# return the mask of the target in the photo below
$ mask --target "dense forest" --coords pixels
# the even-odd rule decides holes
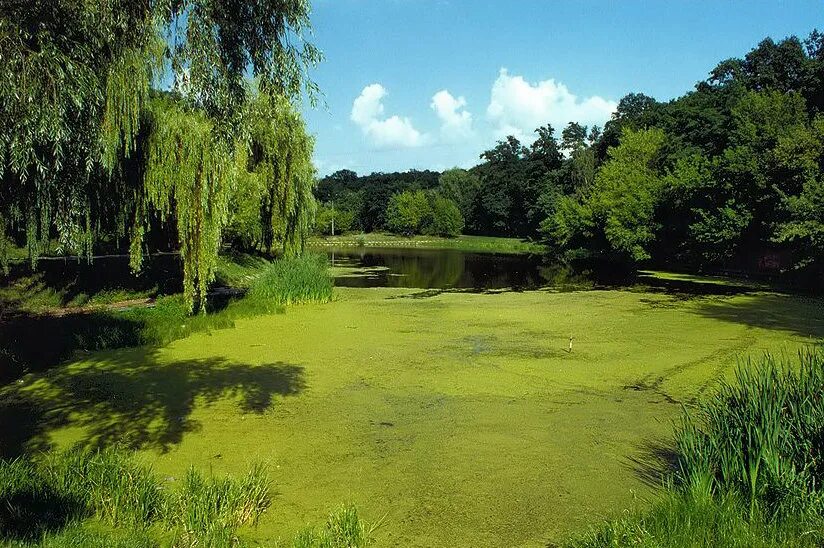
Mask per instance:
[[[518,237],[545,241],[558,255],[598,258],[630,265],[640,262],[697,269],[787,272],[820,282],[824,259],[824,35],[816,30],[803,40],[793,36],[777,42],[768,37],[743,57],[723,60],[691,92],[665,103],[640,93],[626,95],[603,128],[570,122],[565,128],[537,127],[535,141],[527,146],[511,135],[480,155],[481,163],[468,170],[451,169],[438,176],[432,172],[380,173],[359,177],[351,171],[340,171],[321,179],[315,193],[323,205],[318,228],[327,232],[333,215],[340,230],[452,233],[433,229],[434,221],[414,223],[417,218],[432,219],[436,198],[450,200],[459,211],[467,233]],[[407,205],[406,223],[392,222],[390,204],[399,193]]]

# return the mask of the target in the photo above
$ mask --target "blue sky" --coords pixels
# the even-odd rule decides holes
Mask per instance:
[[[557,131],[570,120],[602,125],[619,99],[629,92],[642,92],[664,101],[689,91],[722,59],[742,56],[767,35],[777,39],[793,34],[805,37],[815,26],[824,31],[824,0],[722,2],[661,0],[657,1],[421,0],[313,0],[314,41],[324,52],[326,59],[312,74],[324,93],[327,106],[304,110],[309,128],[316,137],[316,164],[321,176],[345,167],[360,173],[475,165],[479,154],[508,132],[530,141],[532,129],[550,121]]]

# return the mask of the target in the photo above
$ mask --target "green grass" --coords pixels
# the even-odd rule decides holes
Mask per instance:
[[[152,469],[142,464],[129,452],[119,448],[110,448],[100,451],[73,448],[65,451],[52,451],[33,457],[0,462],[0,542],[7,546],[64,548],[93,546],[138,547],[161,546],[226,548],[245,544],[243,532],[248,533],[271,504],[269,488],[270,481],[264,467],[257,465],[240,478],[208,476],[191,467],[180,482],[162,481]],[[318,530],[308,529],[295,539],[294,546],[325,548],[363,548],[369,544],[368,531],[352,507],[347,506],[331,516],[324,527]]]
[[[470,252],[520,253],[542,253],[546,251],[543,245],[514,238],[463,235],[453,238],[446,238],[420,235],[408,237],[384,233],[368,233],[366,234],[353,234],[331,237],[313,237],[307,243],[307,247],[318,249],[329,247],[422,247],[436,249],[455,249]]]
[[[346,505],[338,511],[330,515],[323,527],[317,528],[309,527],[300,532],[295,538],[292,545],[293,548],[333,548],[337,547],[356,548],[362,548],[371,545],[373,530],[367,528],[359,516],[356,508],[351,505]]]
[[[565,544],[566,548],[700,548],[713,547],[736,548],[820,548],[824,535],[824,529],[820,520],[789,517],[781,520],[768,519],[759,513],[750,517],[747,504],[733,495],[712,495],[701,486],[674,492],[648,509],[633,511]]]
[[[300,257],[276,261],[267,267],[254,282],[249,289],[244,301],[253,308],[269,311],[285,305],[330,301],[332,297],[333,283],[328,271],[329,266],[326,257],[322,255],[307,255]]]
[[[767,293],[703,297],[635,291],[444,293],[438,295],[414,290],[337,288],[335,301],[288,308],[285,313],[235,319],[233,329],[200,331],[162,348],[145,347],[93,353],[42,373],[33,373],[0,390],[0,422],[12,425],[0,442],[4,454],[37,451],[52,445],[129,443],[163,477],[183,478],[190,466],[240,478],[254,461],[267,464],[276,498],[248,537],[264,543],[292,538],[308,524],[324,522],[329,510],[348,500],[371,520],[384,519],[374,534],[376,545],[431,546],[547,546],[638,503],[655,499],[661,484],[660,447],[674,447],[672,421],[679,417],[681,406],[708,397],[723,379],[733,379],[738,359],[758,358],[766,351],[790,354],[824,335],[824,305],[820,299]],[[572,335],[575,348],[566,352]]]

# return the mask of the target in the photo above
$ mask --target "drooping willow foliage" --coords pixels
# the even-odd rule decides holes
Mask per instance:
[[[151,103],[151,128],[146,145],[146,161],[143,193],[139,198],[135,223],[145,222],[147,209],[152,208],[160,213],[162,218],[170,218],[175,220],[184,272],[184,297],[192,304],[199,298],[201,309],[205,304],[204,298],[216,266],[222,231],[228,216],[228,203],[234,177],[234,164],[227,144],[214,136],[212,123],[201,112],[186,112],[168,101],[156,100]],[[142,257],[141,247],[133,244],[131,256],[133,268],[138,266]],[[135,242],[139,241],[136,235],[144,233],[142,227],[135,227]]]
[[[142,262],[144,236],[157,216],[176,228],[183,266],[185,292],[190,304],[201,303],[211,280],[232,195],[249,170],[267,192],[265,209],[270,212],[270,231],[286,250],[297,249],[313,204],[304,187],[287,188],[306,183],[310,156],[292,154],[301,147],[311,155],[311,141],[293,104],[305,90],[313,102],[318,91],[306,72],[322,58],[318,50],[302,36],[309,27],[309,3],[305,0],[0,0],[0,265],[8,242],[27,245],[33,263],[53,240],[59,242],[56,251],[90,256],[100,235],[130,236],[133,267]],[[253,149],[247,120],[258,126],[285,124],[272,132],[293,140],[263,138],[262,156],[257,160],[243,151]],[[257,79],[261,92],[252,96],[246,83],[247,69]],[[179,93],[158,92],[175,80]],[[256,107],[265,96],[272,109]],[[274,157],[284,151],[290,159]]]
[[[276,244],[286,256],[302,253],[304,239],[310,229],[316,210],[313,190],[315,183],[315,170],[311,160],[315,141],[307,132],[302,117],[284,97],[260,92],[250,104],[248,123],[251,152],[250,165],[252,173],[259,179],[258,187],[264,191],[262,203],[263,243],[270,252]]]

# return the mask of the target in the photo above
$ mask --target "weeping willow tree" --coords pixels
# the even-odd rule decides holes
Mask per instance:
[[[143,241],[154,215],[175,226],[182,261],[185,294],[190,305],[203,304],[206,287],[211,280],[231,197],[241,177],[249,177],[239,158],[254,133],[243,126],[248,118],[261,126],[284,123],[293,129],[272,130],[291,135],[302,123],[291,105],[305,91],[313,102],[318,91],[306,72],[322,58],[320,52],[302,37],[309,26],[309,3],[305,0],[4,0],[0,5],[0,263],[8,240],[25,243],[33,263],[53,239],[59,243],[56,251],[90,256],[100,234],[129,235],[133,267],[139,268],[143,258]],[[291,155],[297,147],[280,138],[266,141],[261,158],[250,167],[264,189],[270,190],[265,207],[269,211],[273,232],[288,250],[295,249],[312,208],[311,195],[287,185],[303,183],[312,165],[299,160],[274,158],[280,150]],[[173,79],[182,84],[174,100],[158,98],[158,82]],[[281,98],[269,104],[289,107],[257,112],[254,107],[262,96]],[[256,77],[262,92],[252,97],[244,80],[248,70]],[[261,118],[245,116],[255,111]]]
[[[315,181],[315,170],[311,160],[315,141],[307,132],[302,117],[286,98],[261,91],[251,102],[248,116],[249,142],[251,153],[249,164],[251,173],[258,179],[258,188],[263,192],[261,212],[263,244],[271,254],[276,245],[285,255],[294,255],[302,252],[305,238],[309,231],[316,212],[316,204],[313,192]]]

